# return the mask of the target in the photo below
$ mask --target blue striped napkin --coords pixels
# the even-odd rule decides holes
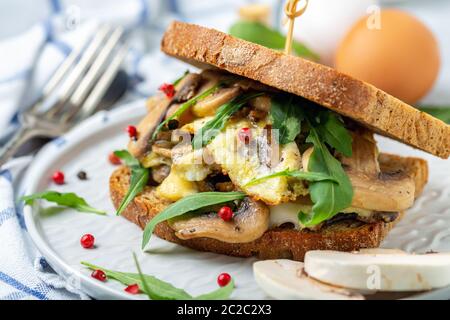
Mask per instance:
[[[155,92],[160,83],[173,80],[185,70],[186,66],[176,60],[165,57],[159,50],[160,37],[166,25],[174,19],[198,23],[224,30],[236,19],[237,6],[253,1],[229,0],[225,1],[213,0],[204,1],[178,0],[161,1],[157,0],[99,0],[93,1],[71,0],[34,0],[32,11],[28,0],[2,0],[0,19],[2,30],[21,30],[10,37],[0,41],[0,102],[1,109],[0,124],[0,147],[18,127],[18,114],[37,97],[40,89],[58,65],[71,50],[89,36],[101,22],[109,22],[121,24],[126,28],[131,44],[131,48],[124,65],[131,79],[129,100],[139,97],[146,97]],[[16,207],[14,199],[20,192],[16,187],[31,159],[26,157],[13,160],[0,169],[0,299],[88,299],[89,297],[70,285],[55,273],[35,248],[29,238],[24,224],[21,207]]]

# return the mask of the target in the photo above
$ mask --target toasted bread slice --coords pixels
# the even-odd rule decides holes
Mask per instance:
[[[371,248],[378,247],[394,223],[379,222],[370,224],[347,220],[339,222],[323,228],[318,232],[306,231],[298,231],[290,229],[277,228],[266,231],[262,237],[252,242],[234,244],[208,238],[199,238],[187,240],[182,240],[176,237],[173,231],[166,222],[161,223],[156,226],[154,233],[162,239],[198,250],[212,252],[234,256],[245,257],[256,256],[262,259],[287,258],[302,261],[306,252],[310,250],[330,250],[351,251],[363,248]],[[170,202],[157,196],[153,187],[146,187],[144,191],[134,199],[122,214],[127,219],[143,228],[149,220],[164,209]],[[428,178],[428,170],[426,161],[416,158],[407,158],[385,154],[380,155],[380,166],[385,172],[389,172],[401,170],[413,177],[416,183],[416,198],[422,190]],[[110,179],[110,192],[114,207],[118,207],[127,192],[129,185],[129,168],[121,167],[114,172]]]
[[[448,158],[450,154],[450,126],[439,120],[411,106],[365,82],[353,78],[326,66],[297,57],[284,54],[274,50],[236,38],[216,30],[181,22],[173,22],[169,27],[163,37],[161,47],[162,51],[172,56],[201,68],[219,68],[235,74],[255,80],[272,87],[303,97],[327,108],[359,122],[377,133],[381,134],[443,158]]]

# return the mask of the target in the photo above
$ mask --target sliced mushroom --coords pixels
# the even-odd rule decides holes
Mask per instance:
[[[365,299],[362,295],[354,290],[349,290],[345,288],[335,286],[321,282],[309,277],[305,271],[303,263],[286,259],[280,259],[276,260],[268,260],[255,262],[253,265],[253,272],[256,282],[267,295],[273,298],[283,300],[309,300],[313,299],[320,300],[361,300]]]
[[[389,223],[394,221],[400,216],[400,212],[391,212],[373,211],[370,215],[366,217],[364,216],[358,216],[357,219],[364,222],[368,223],[372,223],[382,221],[386,223]]]
[[[152,147],[152,151],[156,154],[160,155],[166,158],[171,158],[172,156],[172,151],[171,149],[164,146],[159,146],[155,144]]]
[[[252,90],[258,91],[273,92],[277,92],[277,90],[272,87],[267,86],[259,82],[246,78],[236,78],[234,83],[232,85],[240,88],[245,91]]]
[[[217,83],[220,81],[232,80],[232,86],[240,88],[245,91],[251,90],[260,91],[274,92],[278,91],[271,87],[267,86],[259,82],[246,78],[240,77],[216,70],[208,69],[201,72],[201,76],[212,83]]]
[[[384,173],[380,171],[378,160],[378,150],[372,132],[363,129],[359,129],[352,133],[353,138],[352,151],[352,157],[342,157],[341,161],[347,174],[352,184],[354,192],[352,207],[361,208],[377,211],[397,212],[405,210],[412,206],[414,199],[415,187],[414,180],[401,172],[393,173]],[[303,167],[307,171],[309,161],[313,148],[309,148],[302,156]]]
[[[187,101],[194,97],[195,94],[202,79],[201,75],[197,74],[189,74],[184,78],[183,78],[177,86],[176,88],[177,90],[175,95],[173,99],[173,101],[178,103]]]
[[[157,135],[156,139],[158,139],[155,141],[165,141],[170,142],[172,137],[172,131],[160,131]]]
[[[182,157],[185,155],[190,154],[194,151],[192,147],[191,143],[178,143],[180,144],[176,144],[171,151],[172,151],[172,157],[177,159]],[[193,160],[198,158],[192,157],[188,162],[190,163]]]
[[[240,89],[235,87],[233,88],[224,88],[219,90],[213,94],[200,101],[192,107],[193,114],[199,117],[211,116],[215,114],[216,110],[222,105],[230,101],[234,98],[240,93]]]
[[[206,180],[202,180],[202,181],[195,182],[197,183],[198,191],[201,192],[208,192],[215,191],[213,185],[207,181]]]
[[[378,150],[372,132],[365,130],[361,132],[362,129],[356,131],[353,135],[352,157],[341,159],[344,165],[348,174],[354,189],[354,194],[352,206],[362,208],[378,211],[385,211],[394,212],[406,210],[413,205],[415,189],[415,184],[413,179],[401,172],[390,174],[381,172],[378,163]]]
[[[226,77],[224,73],[219,72],[211,70],[205,70],[200,74],[202,78],[202,82],[200,87],[198,91],[199,93],[200,94],[213,87],[220,83],[223,79],[224,81]]]
[[[166,165],[162,165],[152,168],[151,172],[153,181],[154,181],[159,184],[161,183],[166,179],[170,172],[170,166]]]
[[[266,119],[267,115],[267,112],[259,110],[254,109],[249,112],[248,117],[252,123],[256,123],[262,120]]]
[[[147,99],[146,104],[146,106],[147,112],[151,112],[155,107],[156,105],[160,103],[164,100],[166,100],[164,96],[162,95],[155,95]]]
[[[172,101],[177,103],[182,102],[188,100],[194,96],[198,90],[202,79],[201,75],[194,73],[188,73],[175,87],[176,91],[175,95],[172,100]]]
[[[136,141],[131,140],[128,145],[128,149],[133,156],[137,158],[141,158],[146,154],[150,147],[149,142],[154,131],[164,118],[166,116],[168,109],[174,101],[178,101],[181,95],[185,96],[186,94],[184,88],[188,88],[192,91],[195,91],[199,84],[201,79],[201,76],[197,74],[189,74],[176,86],[177,92],[172,100],[165,98],[158,97],[149,99],[147,107],[148,109],[148,113],[140,122],[137,127],[138,136]]]
[[[137,140],[131,140],[128,145],[128,150],[134,157],[138,158],[142,158],[147,152],[150,146],[149,142],[154,131],[158,125],[163,119],[168,107],[170,103],[169,100],[160,100],[159,103],[154,105],[151,110],[140,122],[137,127],[138,136]]]
[[[195,117],[191,110],[192,109],[189,109],[185,111],[179,116],[173,120],[178,121],[177,127],[181,126],[187,123],[189,123],[193,121]],[[166,119],[170,117],[178,110],[181,105],[177,103],[170,106],[165,117]],[[177,128],[172,128],[175,129]]]
[[[187,219],[179,219],[169,222],[170,227],[174,230],[177,237],[184,240],[203,237],[216,239],[228,243],[244,243],[254,241],[262,236],[269,226],[269,208],[261,202],[256,202],[246,197],[241,203],[232,220],[227,222],[218,217],[216,213],[203,214]]]
[[[198,90],[202,81],[201,75],[197,74],[188,74],[177,86],[177,90],[175,95],[172,100],[172,104],[169,108],[166,114],[166,118],[172,116],[179,108],[184,102],[194,97]],[[194,120],[194,116],[189,108],[181,115],[177,119],[180,125],[182,125],[190,122]]]
[[[230,181],[228,182],[220,182],[215,184],[215,189],[221,192],[228,192],[236,190],[236,186]]]
[[[354,189],[354,195],[352,203],[352,206],[362,208],[379,211],[402,211],[412,207],[414,200],[414,181],[410,178],[402,174],[394,176],[381,174],[378,179],[359,174],[348,173]]]
[[[348,167],[348,171],[358,172],[358,174],[363,174],[369,176],[377,176],[380,172],[380,168],[378,162],[378,156],[379,152],[372,132],[364,129],[358,129],[352,133],[352,156],[349,158],[344,157],[340,160],[344,165]]]
[[[207,175],[211,173],[215,166],[206,161],[208,156],[206,150],[201,149],[193,150],[191,145],[185,145],[181,144],[174,147],[155,143],[152,147],[152,153],[153,153],[164,158],[171,159],[173,168],[176,168],[178,173],[185,179],[189,181],[201,181],[205,179]]]
[[[261,96],[259,96],[249,101],[250,106],[251,106],[257,110],[265,112],[269,112],[271,107],[271,99],[269,96],[265,95]]]

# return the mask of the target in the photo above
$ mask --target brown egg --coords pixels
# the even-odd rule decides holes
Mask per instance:
[[[440,65],[440,58],[437,42],[432,33],[426,26],[410,14],[398,10],[390,9],[381,11],[379,28],[375,28],[377,18],[367,16],[358,21],[344,38],[338,48],[336,55],[335,66],[340,71],[370,83],[410,104],[414,104],[430,90],[437,77]]]

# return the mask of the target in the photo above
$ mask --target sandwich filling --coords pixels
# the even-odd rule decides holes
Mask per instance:
[[[220,193],[240,192],[244,196],[234,200],[191,210],[167,220],[177,237],[184,239],[207,237],[231,243],[242,243],[256,240],[270,228],[290,228],[302,231],[319,232],[322,227],[344,219],[358,220],[362,223],[391,222],[413,204],[415,188],[413,179],[400,172],[381,172],[378,160],[379,152],[372,132],[337,114],[302,98],[267,87],[257,82],[212,70],[205,70],[201,74],[187,73],[174,84],[174,95],[156,95],[148,100],[148,114],[137,127],[138,136],[129,143],[129,151],[149,172],[148,184],[155,187],[157,196],[173,203],[180,203],[187,198],[213,192]],[[232,209],[232,218],[224,220],[218,213],[224,205]]]

